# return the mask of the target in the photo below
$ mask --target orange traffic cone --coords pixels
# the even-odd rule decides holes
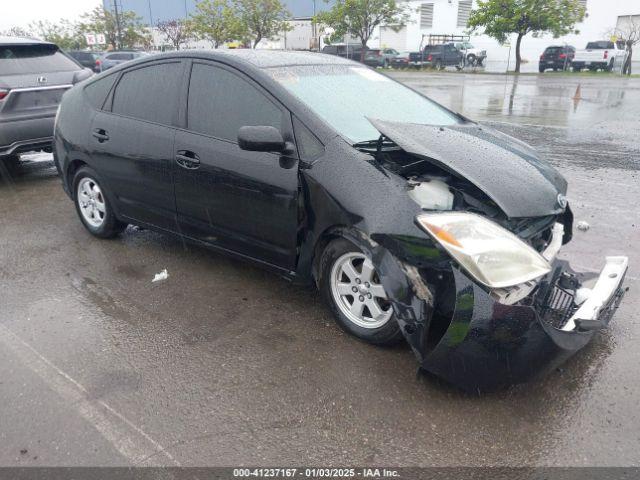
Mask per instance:
[[[581,98],[581,84],[578,84],[577,88],[574,95],[573,100],[580,100]]]

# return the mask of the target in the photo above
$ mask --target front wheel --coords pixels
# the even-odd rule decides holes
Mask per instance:
[[[320,260],[320,269],[319,288],[325,301],[329,306],[338,325],[347,332],[370,343],[380,345],[397,343],[403,336],[394,316],[391,304],[372,261],[355,245],[343,238],[332,241],[325,249]]]
[[[126,228],[127,224],[121,222],[116,218],[113,210],[103,188],[98,181],[96,173],[90,167],[81,167],[75,175],[73,181],[74,202],[76,207],[77,212],[85,228],[93,235],[100,238],[111,238],[122,232]]]

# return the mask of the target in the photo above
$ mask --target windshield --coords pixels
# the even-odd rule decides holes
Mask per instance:
[[[440,125],[452,125],[460,122],[457,116],[439,105],[397,82],[368,68],[342,65],[314,65],[312,66],[296,66],[270,69],[266,70],[279,83],[314,111],[337,131],[354,143],[376,139],[381,135],[366,118],[419,124]]]

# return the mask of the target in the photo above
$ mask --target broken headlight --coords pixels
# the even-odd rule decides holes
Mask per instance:
[[[470,274],[479,282],[491,288],[501,288],[520,284],[547,274],[551,269],[549,263],[536,251],[512,233],[484,217],[475,214],[459,212],[449,212],[445,213],[425,213],[416,217],[417,223],[428,233]]]

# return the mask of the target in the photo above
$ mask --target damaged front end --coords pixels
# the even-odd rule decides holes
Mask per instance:
[[[351,234],[350,239],[371,257],[394,309],[395,317],[422,368],[468,391],[485,391],[524,381],[555,367],[588,343],[597,331],[607,326],[624,293],[623,281],[629,264],[627,257],[608,257],[599,275],[576,273],[567,263],[556,258],[561,246],[571,239],[573,216],[565,200],[566,183],[559,174],[520,145],[500,146],[495,152],[501,162],[512,162],[515,179],[489,181],[498,170],[495,162],[479,167],[468,158],[468,149],[458,146],[454,156],[431,146],[444,144],[437,137],[459,135],[444,128],[417,126],[411,131],[390,123],[371,121],[383,134],[376,144],[361,146],[360,150],[371,155],[382,168],[407,180],[406,195],[420,207],[416,222],[431,238],[391,234]],[[485,276],[473,266],[484,256],[488,265],[503,254],[502,243],[489,252],[475,251],[467,258],[457,253],[465,249],[449,234],[456,231],[421,224],[421,216],[435,218],[439,215],[480,218],[480,223],[494,223],[510,241],[524,244],[520,247],[529,256],[523,260],[522,252],[504,252],[512,261],[538,265],[521,274]],[[483,142],[496,134],[473,127],[476,140]]]
[[[533,288],[518,286],[527,290],[528,294],[514,302],[507,301],[503,292],[488,291],[455,266],[449,275],[442,274],[440,279],[427,272],[407,274],[407,267],[389,252],[380,252],[376,260],[384,286],[394,303],[396,317],[422,368],[467,391],[486,391],[522,382],[556,367],[588,343],[597,331],[607,326],[625,291],[622,284],[627,268],[627,257],[609,257],[600,275],[596,278],[574,272],[565,261],[556,260],[550,273],[538,281]],[[441,293],[451,286],[454,294],[438,296],[432,289]]]

